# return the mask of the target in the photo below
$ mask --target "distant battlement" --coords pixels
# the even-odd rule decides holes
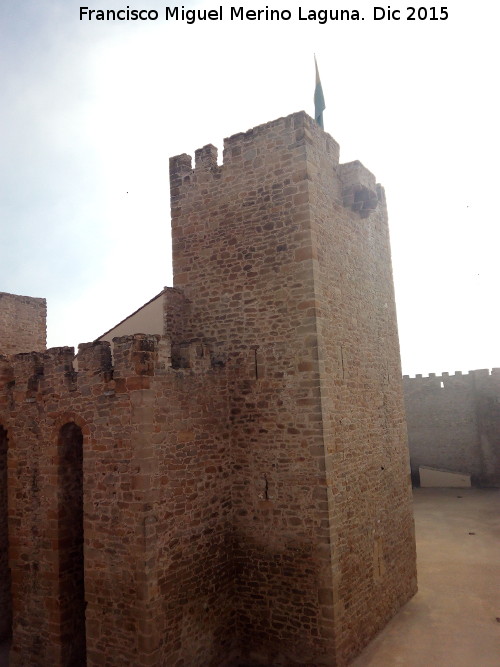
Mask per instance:
[[[474,382],[479,379],[484,380],[487,378],[493,378],[500,381],[500,368],[494,368],[492,369],[482,369],[472,370],[465,373],[461,371],[455,371],[455,373],[443,372],[439,375],[435,373],[431,373],[427,376],[420,374],[416,374],[414,378],[409,375],[404,375],[403,378],[405,385],[423,385],[433,386],[437,385],[446,386],[455,383],[461,383]]]
[[[431,373],[425,377],[419,373],[416,377],[403,376],[403,381],[412,473],[414,480],[418,479],[418,469],[424,466],[471,475],[473,485],[496,486],[500,485],[500,368],[471,370],[467,374],[457,370],[453,375],[445,371],[440,374]]]

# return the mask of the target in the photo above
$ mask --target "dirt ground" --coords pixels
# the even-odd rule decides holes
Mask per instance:
[[[500,489],[426,489],[414,489],[414,494],[419,592],[397,615],[354,662],[353,667],[500,667]]]

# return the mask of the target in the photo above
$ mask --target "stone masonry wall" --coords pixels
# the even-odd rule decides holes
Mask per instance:
[[[490,372],[486,369],[461,373],[423,376],[418,374],[414,379],[404,375],[404,385],[412,474],[418,481],[418,466],[428,466],[471,475],[473,484],[484,486],[500,486],[500,369],[494,369]]]
[[[12,613],[11,579],[8,555],[8,531],[7,520],[8,516],[7,475],[7,466],[8,434],[0,423],[0,611],[0,642],[2,642],[10,637],[11,633]]]
[[[46,300],[38,298],[17,295],[0,292],[0,354],[6,355],[24,352],[37,351],[42,351],[46,349]]]
[[[308,317],[305,309],[313,292],[313,276],[307,253],[310,240],[302,115],[270,123],[225,141],[223,166],[217,167],[215,147],[208,146],[197,151],[194,173],[187,155],[171,160],[172,223],[174,286],[182,288],[191,305],[191,316],[186,325],[186,336],[224,342],[232,364],[243,369],[231,387],[231,447],[233,454],[233,479],[232,496],[236,566],[237,630],[245,664],[321,663],[334,653],[333,632],[329,609],[332,597],[331,570],[321,565],[322,549],[328,549],[327,512],[324,502],[325,472],[315,451],[323,436],[317,396],[319,381],[316,361],[312,367],[309,360],[317,346],[314,317]]]
[[[244,664],[345,664],[416,590],[414,545],[407,449],[389,248],[385,210],[372,214],[382,196],[371,175],[358,163],[338,169],[338,145],[301,112],[225,140],[223,165],[219,166],[213,145],[196,151],[195,170],[186,154],[171,160],[172,228],[175,288],[181,288],[190,304],[185,326],[186,338],[224,342],[229,359],[246,371],[234,379],[230,393],[233,464],[232,498],[236,551],[237,628]]]
[[[182,369],[171,368],[169,341],[155,336],[139,335],[115,339],[113,367],[108,342],[80,345],[78,374],[72,370],[73,348],[55,348],[43,354],[25,354],[1,359],[0,422],[9,433],[9,529],[14,609],[11,666],[85,665],[85,643],[87,665],[224,665],[232,656],[231,642],[234,632],[229,487],[227,408],[227,383],[223,367],[212,368],[209,352],[199,348],[183,350],[187,360]],[[75,570],[75,555],[67,561],[67,549],[78,549],[78,537],[69,534],[68,507],[78,502],[77,479],[67,468],[67,431],[81,432],[83,444],[83,526],[84,591],[74,589],[82,575]],[[83,594],[86,601],[86,622],[78,602]],[[72,522],[78,522],[77,506]]]
[[[371,173],[359,162],[338,164],[338,146],[314,124],[305,129],[309,136],[308,151],[309,197],[311,204],[312,246],[311,253],[316,279],[315,299],[308,312],[316,316],[320,351],[321,396],[334,582],[333,604],[336,647],[339,665],[352,658],[416,591],[415,552],[407,441],[387,214],[384,192]]]
[[[98,667],[158,667],[345,665],[415,591],[415,556],[397,335],[384,195],[373,176],[359,162],[338,165],[338,144],[302,112],[226,139],[222,166],[210,144],[195,152],[195,169],[186,154],[171,159],[171,186],[174,287],[164,290],[164,336],[141,334],[114,338],[113,359],[108,341],[80,345],[76,372],[71,347],[0,357],[0,475],[7,459],[8,509],[1,498],[0,511],[8,514],[8,540],[4,523],[0,546],[9,548],[13,642],[9,663],[14,667]],[[10,583],[4,558],[0,591],[8,600]]]

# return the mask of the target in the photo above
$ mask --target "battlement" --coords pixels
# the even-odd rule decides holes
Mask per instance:
[[[367,217],[378,205],[379,201],[384,201],[385,197],[382,186],[376,183],[375,176],[358,161],[351,162],[339,165],[339,177],[343,185],[342,192],[343,205],[350,208],[354,211],[359,213],[361,217]]]
[[[170,170],[171,192],[173,210],[180,194],[179,186],[197,183],[206,183],[208,177],[215,178],[228,177],[234,170],[243,169],[248,179],[252,180],[252,174],[259,174],[261,180],[270,173],[266,158],[271,153],[276,152],[289,153],[290,161],[294,153],[301,155],[306,163],[305,168],[296,170],[293,180],[310,179],[314,170],[311,160],[315,159],[307,149],[314,144],[319,144],[329,163],[328,168],[332,173],[332,177],[336,173],[342,185],[341,196],[343,205],[358,213],[362,217],[368,216],[384,198],[383,189],[376,182],[374,175],[358,161],[339,165],[339,144],[319,127],[316,122],[304,112],[299,112],[224,139],[223,162],[219,166],[217,149],[213,144],[209,144],[195,151],[195,166],[193,170],[191,156],[187,154],[176,155],[170,159]],[[282,173],[281,163],[278,172]]]
[[[75,352],[73,347],[55,347],[43,352],[32,352],[0,357],[0,389],[7,389],[16,403],[34,402],[50,395],[57,396],[66,391],[86,391],[98,384],[102,385],[102,391],[109,394],[118,389],[122,391],[149,387],[149,382],[138,382],[138,378],[165,374],[167,372],[186,372],[200,374],[222,365],[212,358],[211,348],[198,342],[188,342],[177,345],[172,355],[170,339],[157,335],[136,334],[113,338],[114,353],[112,358],[110,342],[102,341],[80,344],[78,348],[78,371],[74,368]]]
[[[232,167],[242,167],[249,170],[260,167],[265,163],[261,158],[271,151],[284,150],[289,150],[305,145],[307,141],[311,141],[313,132],[317,132],[315,121],[303,112],[299,112],[256,127],[245,132],[241,132],[224,139],[223,158],[222,164],[218,165],[218,151],[216,147],[210,144],[195,150],[195,169],[192,168],[192,159],[190,155],[182,154],[170,158],[170,171],[171,187],[182,183],[193,182],[191,177],[201,175],[207,171],[211,171],[213,175],[220,175]],[[339,149],[338,144],[327,134],[321,131],[326,141],[337,148],[333,151],[335,166],[337,166]]]
[[[500,441],[500,368],[472,370],[466,373],[457,370],[453,375],[445,371],[440,374],[431,373],[425,377],[419,373],[415,377],[403,376],[403,380],[412,472],[413,477],[418,480],[418,468],[423,466],[470,474],[473,485],[496,486],[500,483],[499,447]]]
[[[493,368],[491,369],[483,369],[471,370],[465,373],[461,371],[455,371],[455,373],[443,372],[440,375],[435,373],[429,373],[427,377],[422,374],[416,374],[414,378],[409,375],[403,375],[403,380],[406,385],[423,385],[433,386],[439,384],[443,387],[450,383],[461,382],[473,382],[479,379],[484,380],[488,378],[500,379],[500,368]]]

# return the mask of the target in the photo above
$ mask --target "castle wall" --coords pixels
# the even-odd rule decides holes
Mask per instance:
[[[7,470],[8,434],[0,423],[0,608],[1,612],[0,617],[0,642],[2,642],[10,637],[11,633],[12,613],[11,580],[10,570],[8,556],[8,515]]]
[[[6,355],[24,352],[37,351],[42,351],[46,349],[46,300],[38,298],[17,295],[0,292],[0,354]]]
[[[113,348],[105,341],[80,345],[76,372],[72,347],[0,357],[0,423],[7,452],[9,546],[13,605],[11,665],[67,667],[80,665],[133,666],[345,665],[415,591],[415,556],[394,302],[384,196],[373,177],[360,163],[338,165],[338,144],[302,112],[226,139],[222,166],[212,145],[196,151],[194,170],[187,154],[171,158],[171,186],[174,287],[163,290],[163,335],[136,334],[114,338]]]
[[[474,485],[500,486],[500,369],[494,369],[491,373],[487,370],[477,370],[464,374],[457,372],[454,376],[444,372],[442,375],[430,374],[428,378],[417,375],[415,379],[404,375],[404,385],[412,474],[417,479],[419,466],[428,466],[462,473],[470,474]]]
[[[230,657],[234,622],[232,582],[227,416],[227,382],[222,368],[212,369],[209,353],[200,348],[184,351],[187,361],[182,371],[171,368],[169,342],[154,336],[135,336],[115,339],[113,367],[108,343],[80,345],[78,374],[72,368],[73,348],[55,348],[44,354],[27,354],[1,360],[4,382],[0,396],[0,422],[8,427],[9,437],[9,530],[14,608],[11,666],[84,665],[85,646],[87,665],[156,665],[160,664],[221,665]],[[78,528],[71,529],[70,507],[78,503],[78,480],[65,463],[71,455],[61,434],[68,426],[81,431],[83,442],[83,555],[85,578],[86,630],[82,649],[77,584]]]
[[[415,591],[415,557],[399,357],[385,210],[372,214],[379,202],[373,176],[356,165],[338,170],[338,145],[303,114],[296,114],[225,140],[223,165],[217,165],[216,150],[211,145],[197,151],[194,172],[188,155],[178,156],[171,161],[172,227],[175,286],[183,289],[191,309],[186,321],[186,336],[225,342],[228,358],[248,372],[235,377],[230,394],[234,466],[232,498],[237,559],[238,630],[244,660],[254,664],[344,664]],[[395,495],[401,505],[393,512]]]
[[[183,348],[183,368],[156,379],[153,386],[155,403],[152,443],[161,442],[162,446],[157,449],[156,460],[149,460],[150,475],[142,481],[158,500],[153,501],[151,522],[147,528],[151,540],[153,568],[150,584],[154,603],[152,636],[159,647],[156,665],[229,665],[235,650],[234,572],[231,513],[230,447],[228,421],[228,385],[225,368],[213,366],[209,349],[195,344]],[[144,439],[143,419],[139,417],[139,430]]]
[[[338,165],[338,145],[314,125],[306,130],[310,135],[308,150],[309,197],[311,202],[312,258],[315,274],[315,301],[308,306],[317,319],[320,356],[321,397],[327,477],[334,594],[333,606],[337,655],[340,665],[352,658],[416,591],[415,551],[408,452],[386,204],[383,190],[369,171],[358,162]]]
[[[239,602],[238,631],[244,659],[252,664],[279,664],[294,659],[304,664],[328,658],[333,652],[333,631],[329,611],[332,595],[331,570],[322,566],[322,549],[328,549],[327,514],[324,500],[325,474],[315,450],[322,441],[322,428],[318,402],[319,378],[315,351],[317,347],[315,319],[304,310],[313,291],[313,272],[307,257],[310,240],[302,115],[270,123],[225,141],[223,166],[217,167],[215,147],[208,146],[196,152],[196,165],[193,174],[185,155],[171,161],[172,228],[174,286],[182,288],[192,307],[185,335],[223,342],[231,362],[242,371],[234,377],[231,393],[231,444],[234,458],[232,497],[236,551],[236,595]]]

